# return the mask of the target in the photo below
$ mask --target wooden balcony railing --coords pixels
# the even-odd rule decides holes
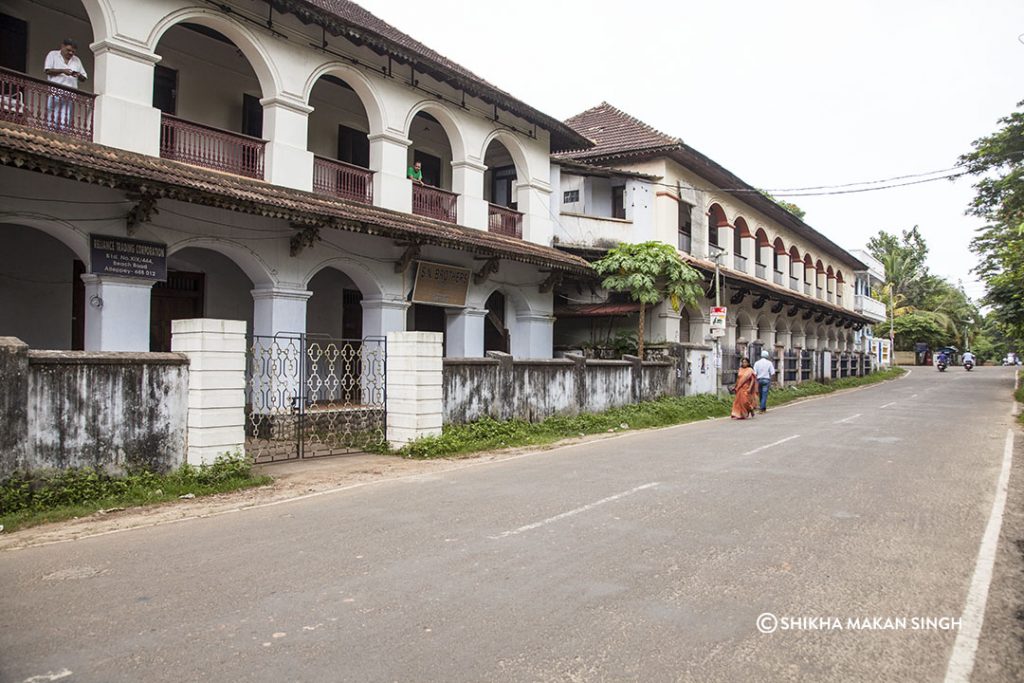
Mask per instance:
[[[31,77],[16,71],[0,68],[0,119],[42,130],[52,131],[84,140],[93,140],[93,116],[95,95],[83,92]]]
[[[373,204],[373,172],[367,169],[336,160],[315,156],[313,171],[313,192],[327,194],[337,197],[367,204]]]
[[[457,194],[435,187],[413,183],[413,214],[453,223],[457,223]]]
[[[522,213],[506,207],[489,203],[488,210],[488,232],[499,234],[522,239],[522,223],[523,215]]]
[[[256,138],[187,121],[164,113],[161,122],[160,157],[253,178],[264,179],[264,152],[266,141]]]

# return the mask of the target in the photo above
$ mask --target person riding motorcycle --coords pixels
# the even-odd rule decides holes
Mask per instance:
[[[969,351],[964,351],[962,358],[962,362],[964,366],[968,371],[972,369],[975,364],[975,359],[973,354]]]
[[[938,354],[936,361],[936,366],[941,370],[948,366],[948,355],[943,351]]]

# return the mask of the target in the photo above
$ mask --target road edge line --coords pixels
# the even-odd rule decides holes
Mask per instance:
[[[972,674],[984,619],[1006,504],[1014,445],[1014,431],[1011,426],[1007,431],[1003,460],[991,513],[979,549],[975,566],[961,619],[961,625],[948,662],[945,683],[968,683]]]

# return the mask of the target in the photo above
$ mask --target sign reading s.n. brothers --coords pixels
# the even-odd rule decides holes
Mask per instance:
[[[167,281],[166,253],[166,245],[157,243],[122,237],[99,235],[92,234],[90,238],[91,273],[161,281]]]
[[[470,270],[446,265],[422,261],[417,261],[417,272],[412,297],[412,302],[440,306],[465,307],[470,277]]]

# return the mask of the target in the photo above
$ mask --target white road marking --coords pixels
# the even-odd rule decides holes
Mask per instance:
[[[780,440],[754,449],[743,454],[744,456],[753,454],[772,447],[776,446],[794,439],[799,438],[800,435],[793,435]]]
[[[641,491],[647,489],[657,486],[660,482],[653,482],[647,484],[641,485],[627,491],[613,495],[583,506],[554,516],[538,522],[520,527],[513,530],[506,531],[496,536],[491,536],[492,541],[510,536],[519,534],[592,509],[603,504],[614,501]]]
[[[844,423],[857,418],[861,416],[861,414],[855,414],[853,415],[834,422],[834,424],[839,424]]]
[[[917,398],[918,396],[918,394],[914,393],[916,394],[911,395],[910,399],[911,398]]]
[[[1002,467],[999,477],[991,513],[980,546],[975,567],[961,620],[961,625],[950,656],[945,679],[945,683],[968,683],[973,669],[985,612],[1005,506],[1014,445],[1014,435],[1012,429],[1007,432]]]
[[[896,404],[898,402],[894,401],[881,406],[880,405],[880,409],[884,409],[892,406]]]
[[[40,683],[59,680],[69,677],[74,673],[70,670],[65,668],[58,672],[47,672],[46,674],[38,675],[25,679],[24,683]]]

